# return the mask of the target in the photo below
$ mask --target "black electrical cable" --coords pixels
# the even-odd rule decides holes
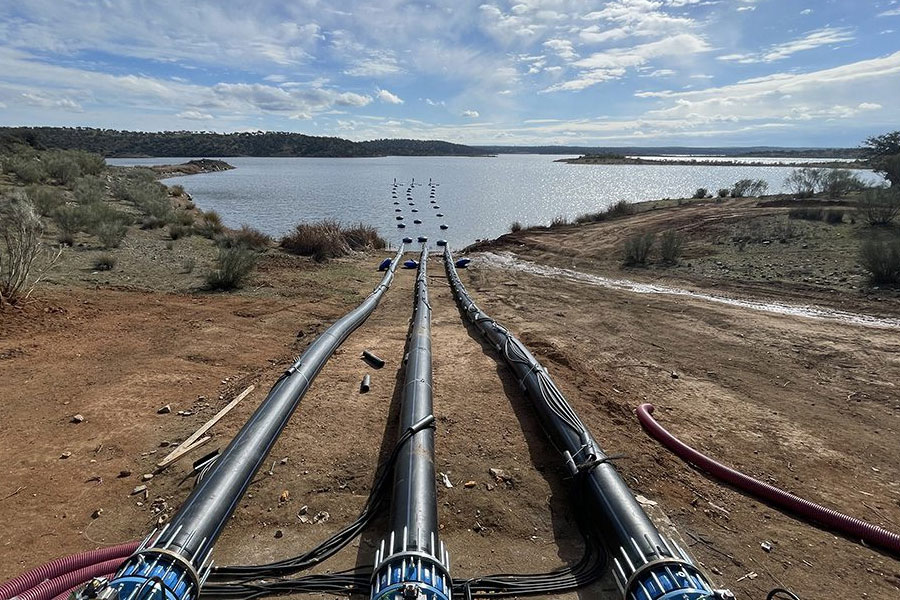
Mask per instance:
[[[787,596],[791,600],[802,600],[796,594],[786,589],[780,588],[774,588],[766,595],[766,600],[778,600],[779,596],[783,594]]]
[[[387,497],[388,488],[394,464],[400,451],[404,445],[414,434],[423,429],[434,426],[434,416],[429,416],[410,427],[399,437],[388,459],[381,464],[376,472],[376,477],[365,504],[357,519],[308,552],[300,555],[266,564],[239,566],[226,566],[213,568],[209,581],[238,580],[251,580],[269,577],[280,577],[311,568],[338,552],[356,538],[377,514]],[[205,589],[211,587],[208,583]]]

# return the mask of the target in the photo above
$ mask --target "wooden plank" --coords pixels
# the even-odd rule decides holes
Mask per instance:
[[[157,464],[158,469],[164,468],[200,444],[195,444],[203,435],[255,389],[255,385],[251,385],[225,406],[219,412],[203,425]]]
[[[199,447],[211,440],[211,436],[206,436],[199,439],[189,446],[183,448],[179,447],[171,453],[161,462],[157,464],[157,468],[163,468],[177,461],[186,454]]]

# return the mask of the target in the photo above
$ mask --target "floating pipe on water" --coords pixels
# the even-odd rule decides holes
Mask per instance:
[[[538,414],[542,427],[560,453],[570,474],[579,486],[578,491],[601,537],[606,543],[613,560],[615,580],[625,600],[692,600],[734,598],[729,590],[714,590],[709,580],[675,541],[662,535],[653,524],[588,430],[550,377],[548,372],[517,338],[479,309],[469,296],[456,271],[449,247],[444,248],[444,261],[449,283],[462,312],[483,337],[501,354]]]
[[[391,282],[403,252],[402,244],[390,267],[378,285],[360,305],[339,319],[314,341],[292,366],[283,373],[261,404],[196,486],[169,523],[161,530],[152,532],[118,570],[113,579],[103,584],[97,595],[101,600],[197,600],[201,588],[209,574],[213,561],[211,555],[215,543],[247,488],[315,378],[335,351],[374,311]]]
[[[405,377],[401,399],[400,434],[412,428],[416,432],[398,452],[394,469],[394,485],[390,517],[390,531],[375,553],[371,600],[450,600],[452,581],[449,571],[449,554],[439,539],[434,462],[434,426],[418,428],[425,422],[433,423],[432,378],[430,328],[431,309],[428,300],[427,279],[427,247],[423,245],[416,279],[413,321],[409,335]]]

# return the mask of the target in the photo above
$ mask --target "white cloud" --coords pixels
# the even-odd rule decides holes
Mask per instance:
[[[896,9],[892,9],[884,11],[878,14],[878,17],[900,16],[900,8],[894,8]]]
[[[480,115],[478,111],[470,109],[469,109],[462,111],[461,115],[466,118],[477,119]]]
[[[213,115],[195,110],[187,110],[176,114],[176,117],[193,120],[211,120],[214,118]]]
[[[567,61],[570,61],[578,57],[577,53],[574,49],[571,41],[563,39],[551,39],[544,42],[542,45],[547,48],[555,52],[561,58]]]
[[[853,40],[854,36],[851,29],[844,27],[840,28],[826,27],[808,33],[802,37],[782,44],[776,44],[759,53],[740,53],[723,55],[718,57],[719,60],[746,63],[771,62],[787,58],[796,53],[834,44]]]
[[[387,90],[383,89],[379,89],[376,94],[376,98],[380,101],[384,103],[393,104],[403,104],[404,100]]]
[[[656,41],[627,48],[615,48],[593,54],[572,63],[583,70],[573,79],[552,85],[542,91],[549,92],[582,90],[602,82],[623,77],[629,68],[639,67],[654,59],[662,57],[679,56],[683,57],[708,51],[712,48],[701,38],[695,35],[685,33]]]
[[[813,10],[808,8],[801,11],[800,14],[806,16],[804,15],[809,15],[813,13]]]

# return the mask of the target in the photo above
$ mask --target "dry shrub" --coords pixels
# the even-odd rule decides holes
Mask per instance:
[[[895,285],[900,284],[900,238],[889,241],[880,241],[869,240],[862,245],[860,258],[864,267],[870,274],[870,283],[877,284]]]
[[[660,241],[660,253],[663,263],[673,265],[678,264],[684,245],[684,240],[682,235],[675,229],[669,229],[662,234]]]
[[[366,225],[361,222],[348,228],[342,228],[342,232],[347,243],[352,250],[381,249],[386,248],[386,243],[384,239],[380,237],[377,231],[374,227]]]
[[[243,286],[256,264],[257,256],[252,250],[242,246],[236,246],[229,248],[220,248],[213,270],[207,274],[206,279],[208,286],[214,290],[222,290],[226,291],[243,287]]]
[[[343,227],[337,220],[324,220],[316,223],[301,223],[296,226],[295,230],[281,239],[280,244],[283,249],[289,252],[303,256],[311,256],[317,261],[322,261],[347,255],[352,251],[370,248],[379,249],[386,247],[386,241],[378,235],[377,230],[373,227],[360,224],[347,228]]]
[[[623,262],[625,266],[646,266],[655,240],[655,234],[650,233],[638,234],[626,239],[624,246],[624,253]]]
[[[31,202],[22,193],[9,199],[0,200],[0,308],[6,304],[16,304],[27,298],[40,280],[43,274],[55,261],[59,254],[54,257],[49,255],[44,269],[34,274],[36,260],[46,251],[41,239],[43,228],[41,219]]]

